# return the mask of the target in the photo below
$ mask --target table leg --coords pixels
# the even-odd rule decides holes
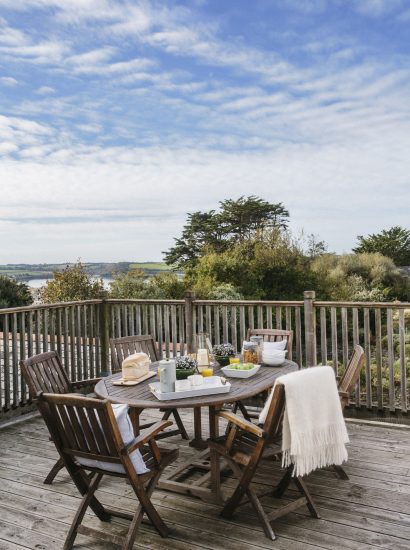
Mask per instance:
[[[133,428],[134,432],[134,435],[137,436],[140,434],[140,415],[143,410],[144,409],[139,409],[132,407],[129,410],[129,414]]]
[[[190,446],[199,449],[203,449],[207,448],[207,442],[202,437],[201,409],[199,406],[194,409],[194,437],[189,443]]]
[[[211,491],[215,496],[217,501],[221,503],[223,502],[223,497],[221,491],[220,463],[219,455],[216,450],[211,448],[210,451],[210,479]],[[218,407],[210,406],[209,409],[209,424],[210,438],[213,439],[218,437],[219,433],[219,423],[217,414]]]
[[[162,476],[158,484],[158,488],[167,490],[178,493],[190,495],[198,497],[205,502],[216,504],[223,504],[223,495],[221,490],[220,471],[220,459],[218,453],[214,450],[210,449],[206,449],[196,456],[191,458],[186,462],[182,464],[174,471],[167,475],[166,473]],[[216,413],[220,406],[209,407],[209,417],[210,437],[217,437],[219,430],[218,417]],[[204,471],[203,475],[198,479],[189,482],[187,477],[192,469]],[[200,407],[195,412],[200,420]],[[184,481],[177,480],[184,474]],[[201,439],[201,433],[195,432],[199,436],[201,441],[205,441]],[[209,484],[209,487],[204,487],[205,484]]]

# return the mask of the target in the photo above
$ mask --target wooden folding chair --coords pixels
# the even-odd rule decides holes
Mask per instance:
[[[111,404],[106,400],[99,400],[85,397],[42,393],[38,395],[39,408],[49,429],[53,440],[68,472],[83,497],[70,528],[64,546],[64,550],[72,549],[77,533],[102,539],[121,546],[125,550],[132,550],[137,531],[145,513],[162,538],[166,537],[169,531],[150,500],[151,495],[165,466],[177,458],[179,450],[162,450],[156,445],[155,437],[159,432],[172,423],[171,421],[160,421],[141,433],[128,444],[124,444]],[[127,479],[139,501],[139,505],[134,514],[105,508],[95,494],[104,474]],[[110,521],[112,516],[128,519],[131,523],[126,535],[122,537],[85,526],[81,523],[89,506],[101,521]],[[143,474],[137,474],[130,456],[138,448],[149,471]],[[120,465],[120,472],[106,471],[106,464],[113,465]],[[95,466],[83,466],[78,460],[98,461]]]
[[[149,356],[152,362],[159,361],[160,357],[152,335],[141,335],[139,336],[132,336],[113,339],[110,339],[110,343],[112,360],[112,372],[121,372],[123,360],[130,355],[139,352],[144,352]],[[180,434],[183,439],[188,440],[189,438],[177,408],[164,410],[160,409],[164,414],[161,420],[168,420],[172,413],[178,428],[173,430],[169,430],[158,435],[158,439],[166,438],[175,435]],[[146,424],[140,427],[143,428],[147,427],[153,424]]]
[[[275,541],[275,535],[271,523],[275,520],[300,507],[306,505],[313,517],[320,518],[312,498],[302,478],[298,476],[292,477],[293,466],[288,467],[276,487],[261,495],[257,495],[254,489],[250,485],[260,462],[264,458],[271,458],[281,453],[281,441],[282,425],[285,403],[285,391],[283,385],[276,385],[274,391],[269,411],[263,427],[257,426],[230,411],[219,411],[217,415],[228,421],[230,426],[228,433],[223,437],[208,440],[209,447],[215,449],[231,469],[238,479],[238,483],[233,493],[224,506],[221,515],[229,520],[239,505],[251,503],[263,527],[266,536]],[[268,513],[263,508],[260,498],[269,494],[280,499],[292,481],[301,495],[299,498]],[[246,494],[247,499],[243,500]]]
[[[291,360],[292,358],[293,334],[293,330],[265,329],[261,329],[258,328],[254,329],[248,329],[247,334],[247,340],[249,341],[251,336],[263,336],[265,342],[278,342],[283,340],[287,341],[285,349],[288,351],[287,358]],[[247,409],[246,405],[251,406],[255,404],[255,397],[247,401],[239,401],[235,403],[232,410],[235,414],[239,409],[246,420],[251,421],[252,418],[256,418],[259,416],[259,412],[251,411]],[[264,392],[259,395],[259,400],[266,401],[268,393]]]
[[[39,354],[27,359],[19,361],[22,375],[29,390],[30,396],[34,401],[39,392],[45,392],[59,394],[68,394],[73,393],[86,387],[95,385],[101,378],[88,379],[77,382],[71,382],[68,378],[59,356],[55,351]],[[45,484],[51,484],[58,473],[64,466],[62,459],[60,458],[50,471],[44,481]]]
[[[353,390],[354,390],[359,379],[361,370],[365,364],[366,358],[364,349],[359,345],[355,345],[353,353],[345,371],[341,377],[337,377],[338,385],[338,390],[342,408],[343,410],[348,405],[350,396]],[[339,478],[347,480],[349,478],[343,467],[334,465],[333,469]]]
[[[247,334],[247,340],[249,341],[251,336],[263,336],[265,342],[278,342],[286,339],[287,343],[285,348],[288,352],[287,355],[287,359],[292,360],[293,338],[293,330],[267,329],[261,329],[257,328],[255,329],[248,329]]]

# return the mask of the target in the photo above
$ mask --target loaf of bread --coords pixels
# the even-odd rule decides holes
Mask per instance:
[[[122,362],[122,378],[129,381],[138,379],[147,374],[149,371],[150,360],[147,354],[141,352],[130,355]]]

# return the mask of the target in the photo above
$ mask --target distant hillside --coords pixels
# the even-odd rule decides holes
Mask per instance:
[[[169,267],[164,262],[128,262],[106,263],[83,263],[87,272],[95,277],[100,277],[111,278],[116,273],[125,273],[132,269],[142,268],[149,277],[163,271],[170,271]],[[67,264],[12,264],[0,265],[0,275],[10,276],[20,281],[27,281],[31,279],[43,279],[52,278],[55,271],[61,271],[65,268]]]

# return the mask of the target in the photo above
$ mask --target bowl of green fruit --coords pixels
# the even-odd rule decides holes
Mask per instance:
[[[252,376],[257,373],[260,368],[260,365],[256,365],[252,363],[236,363],[223,367],[222,370],[225,376],[229,377],[238,378],[248,378]]]

